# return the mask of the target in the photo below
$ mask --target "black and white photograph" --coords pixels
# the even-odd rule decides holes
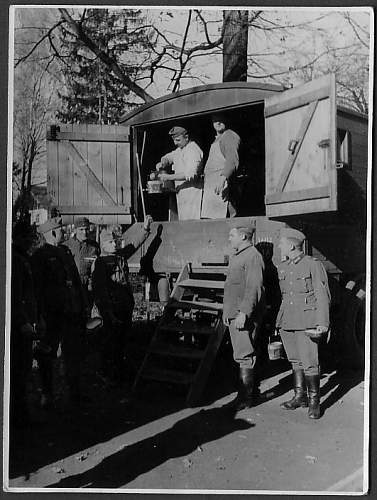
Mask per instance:
[[[254,495],[366,495],[370,491],[371,403],[371,301],[372,151],[374,12],[369,6],[320,7],[258,6],[19,5],[9,6],[8,101],[7,187],[6,290],[3,436],[3,488],[5,492],[126,493]]]

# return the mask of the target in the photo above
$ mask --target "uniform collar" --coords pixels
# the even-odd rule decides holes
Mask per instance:
[[[289,259],[289,262],[287,263],[292,264],[290,263],[296,264],[300,262],[304,256],[305,255],[304,252],[300,252],[297,256],[292,259]]]
[[[250,242],[249,244],[236,252],[235,253],[234,255],[238,255],[245,250],[253,246]]]

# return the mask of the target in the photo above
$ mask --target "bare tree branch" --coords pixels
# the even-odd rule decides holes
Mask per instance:
[[[356,21],[352,20],[349,14],[350,13],[344,12],[344,17],[348,22],[357,38],[362,45],[369,49],[369,44],[368,44],[361,38],[358,30],[362,31],[366,36],[367,34],[365,31]],[[355,28],[357,27],[358,29]]]
[[[180,81],[181,78],[186,65],[188,60],[188,56],[185,61],[183,60],[184,48],[187,41],[188,34],[191,22],[192,12],[193,11],[189,10],[188,18],[186,24],[186,26],[182,42],[181,50],[179,55],[180,69],[179,71],[173,87],[173,92],[175,92],[179,89]]]
[[[22,62],[26,61],[29,57],[46,38],[50,38],[52,32],[64,22],[61,20],[58,22],[48,30],[48,32],[44,35],[37,41],[26,55],[17,60],[16,64],[15,62],[15,67],[16,67]]]

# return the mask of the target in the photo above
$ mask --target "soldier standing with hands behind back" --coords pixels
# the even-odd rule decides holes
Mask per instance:
[[[283,260],[278,269],[280,286],[282,294],[282,301],[275,326],[279,331],[288,358],[292,365],[294,381],[294,398],[281,404],[284,409],[291,410],[301,407],[309,406],[308,415],[311,419],[320,419],[320,369],[318,355],[318,338],[327,333],[329,326],[329,315],[330,295],[327,277],[324,267],[320,262],[309,256],[305,255],[302,249],[305,235],[297,230],[288,228],[281,231],[281,237],[279,245]]]

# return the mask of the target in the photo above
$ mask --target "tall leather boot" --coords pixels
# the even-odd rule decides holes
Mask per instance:
[[[308,390],[308,397],[309,405],[308,414],[309,418],[314,419],[319,419],[321,415],[320,408],[320,375],[306,375],[305,377]]]
[[[238,392],[235,398],[229,403],[225,405],[226,408],[235,412],[240,411],[247,408],[251,408],[253,405],[253,398],[254,376],[254,372],[253,368],[239,367],[239,387]]]
[[[281,403],[281,407],[288,410],[294,410],[300,407],[308,407],[308,401],[306,391],[306,386],[305,377],[303,369],[298,370],[293,370],[294,388],[294,395],[292,399]]]

